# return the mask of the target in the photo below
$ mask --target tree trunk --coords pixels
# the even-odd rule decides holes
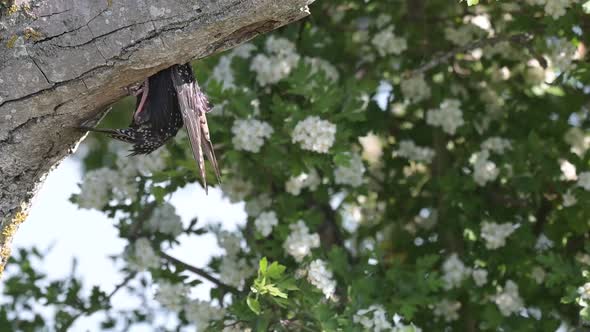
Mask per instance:
[[[45,0],[33,1],[15,11],[6,11],[0,19],[0,276],[9,257],[11,241],[20,223],[25,220],[31,201],[39,189],[48,172],[74,150],[84,134],[73,128],[85,120],[93,118],[106,107],[126,94],[125,87],[140,81],[164,68],[196,58],[202,58],[233,47],[258,35],[309,15],[307,5],[314,0]]]

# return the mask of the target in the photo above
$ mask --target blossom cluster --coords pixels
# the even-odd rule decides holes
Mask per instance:
[[[504,246],[506,242],[507,237],[511,235],[516,229],[517,225],[509,223],[500,224],[491,222],[483,222],[481,229],[481,236],[486,242],[486,249],[497,249]]]
[[[272,127],[266,122],[254,119],[241,119],[235,121],[231,129],[233,136],[232,140],[234,147],[238,150],[242,150],[256,153],[259,152],[264,143],[265,139],[270,138],[274,131]]]
[[[410,102],[416,103],[428,99],[431,95],[431,91],[430,87],[427,83],[424,78],[424,74],[420,73],[413,76],[407,79],[402,80],[401,85],[401,89],[402,93],[406,99]]]
[[[176,213],[175,208],[172,204],[168,203],[163,203],[165,204],[155,207],[145,225],[150,231],[154,232],[158,232],[169,235],[175,237],[179,235],[183,230],[183,226],[182,222],[180,218]]]
[[[452,255],[447,258],[444,262],[442,266],[443,274],[442,278],[444,282],[445,289],[449,289],[458,288],[471,271],[468,267],[465,266],[463,262],[459,259],[457,254],[453,253]]]
[[[264,212],[259,215],[254,222],[255,226],[257,230],[262,236],[266,237],[271,234],[272,230],[274,226],[278,225],[278,219],[274,211],[270,211],[268,212]]]
[[[255,273],[255,264],[243,257],[240,257],[242,238],[237,234],[226,231],[222,231],[217,234],[218,245],[224,249],[226,253],[222,258],[219,268],[220,280],[224,283],[240,289],[244,287],[244,281]]]
[[[261,54],[257,54],[252,60],[250,68],[256,73],[256,79],[261,86],[271,85],[276,83],[287,77],[298,64],[300,59],[300,55],[296,51],[295,45],[287,39],[271,36],[266,40],[265,47],[269,55]]]
[[[473,173],[473,177],[475,181],[478,185],[483,186],[487,183],[495,180],[499,174],[499,170],[494,162],[488,159],[490,155],[489,150],[483,150],[477,153],[476,153],[471,156],[470,161],[473,165],[474,170]]]
[[[327,153],[334,143],[336,131],[336,125],[326,120],[323,120],[317,116],[309,116],[297,123],[292,133],[292,143],[300,143],[302,149],[322,153]]]
[[[311,74],[313,75],[321,71],[329,80],[334,81],[338,81],[339,77],[339,73],[337,69],[329,62],[323,59],[315,57],[306,57],[302,60],[311,67]]]
[[[553,19],[557,19],[565,14],[567,9],[577,2],[577,0],[525,0],[528,4],[533,5],[538,5],[544,7],[545,14],[552,17]]]
[[[312,249],[319,247],[320,243],[319,235],[316,233],[310,233],[309,229],[303,220],[300,220],[295,223],[288,226],[291,232],[288,236],[283,245],[285,251],[294,258],[297,262],[301,262],[306,256],[310,254]]]
[[[235,83],[235,79],[232,68],[232,62],[234,57],[243,58],[245,59],[250,57],[250,55],[256,48],[253,44],[249,43],[245,43],[233,49],[229,54],[221,56],[217,64],[213,69],[212,76],[215,80],[221,83],[224,90],[228,89],[232,89],[236,87]]]
[[[463,114],[460,108],[461,104],[459,100],[453,99],[445,99],[440,105],[439,109],[433,110],[429,110],[426,115],[426,120],[428,124],[437,127],[441,127],[443,131],[449,134],[454,135],[457,129],[458,128],[464,125]]]
[[[403,140],[399,142],[399,147],[396,152],[397,156],[403,157],[413,161],[430,163],[434,157],[435,153],[433,149],[426,147],[421,147],[416,145],[413,141],[409,140]]]
[[[333,279],[332,271],[327,268],[327,263],[319,259],[316,259],[310,263],[307,272],[307,280],[313,285],[322,291],[326,298],[331,298],[334,294],[336,287],[336,283]]]
[[[135,197],[138,191],[137,185],[134,179],[138,176],[149,176],[156,172],[163,170],[166,165],[166,159],[169,153],[164,149],[160,149],[148,155],[135,156],[131,158],[126,156],[127,152],[123,149],[121,144],[117,143],[113,143],[109,147],[117,156],[116,163],[117,169],[113,169],[105,167],[93,170],[86,173],[80,186],[80,193],[77,200],[78,204],[81,208],[100,210],[110,202],[110,200],[123,201],[130,197]]]
[[[505,282],[505,286],[499,289],[493,300],[494,300],[500,311],[504,316],[509,316],[520,311],[524,305],[522,298],[520,297],[517,284],[511,280]]]
[[[139,238],[132,244],[127,248],[126,254],[128,262],[128,266],[133,270],[140,272],[150,269],[159,267],[160,263],[159,257],[152,247],[151,242],[146,238]]]
[[[380,305],[372,305],[365,309],[361,309],[356,312],[353,317],[353,321],[358,324],[362,326],[365,330],[370,331],[375,331],[375,332],[392,330],[393,327],[390,321],[387,317],[387,313],[384,308]]]
[[[512,144],[510,140],[499,137],[491,137],[487,139],[481,144],[481,149],[483,150],[487,150],[495,152],[499,154],[503,154],[506,150],[508,150],[512,149]]]
[[[285,185],[285,191],[297,197],[301,192],[301,190],[307,188],[311,191],[315,191],[320,184],[321,184],[321,180],[316,170],[312,169],[309,173],[302,173],[297,176],[289,178]]]
[[[389,26],[376,34],[371,41],[377,50],[380,56],[385,56],[393,54],[398,55],[407,49],[407,43],[405,38],[396,36],[394,33],[394,26]]]
[[[366,170],[361,157],[357,154],[351,154],[349,160],[348,165],[340,165],[335,168],[334,173],[335,184],[340,184],[349,185],[353,187],[359,187],[363,182],[363,175]]]

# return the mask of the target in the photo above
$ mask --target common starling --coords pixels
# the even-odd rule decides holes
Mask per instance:
[[[205,169],[203,152],[212,164],[216,175],[219,181],[220,175],[218,165],[210,138],[206,115],[211,110],[211,106],[195,79],[190,64],[175,65],[150,76],[142,85],[138,91],[136,101],[137,105],[130,126],[124,129],[99,129],[85,126],[79,127],[84,130],[106,133],[112,138],[133,144],[131,155],[148,154],[156,150],[177,134],[178,130],[185,124],[191,144],[194,157],[196,161],[206,191]]]

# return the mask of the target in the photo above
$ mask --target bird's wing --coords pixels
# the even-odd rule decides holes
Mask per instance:
[[[210,107],[207,99],[205,94],[201,90],[197,82],[195,80],[194,84],[195,96],[199,119],[202,138],[201,143],[202,143],[202,147],[206,154],[208,159],[211,163],[218,181],[221,182],[221,178],[219,169],[217,161],[215,155],[213,145],[211,141],[210,136],[206,114],[210,111]]]
[[[178,65],[173,67],[172,74],[172,78],[177,94],[182,116],[187,130],[193,154],[197,164],[204,188],[208,192],[205,174],[205,169],[202,145],[201,123],[199,119],[195,87],[192,77],[192,71],[188,65]]]

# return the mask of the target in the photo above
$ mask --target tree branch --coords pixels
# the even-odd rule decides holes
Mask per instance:
[[[404,74],[405,77],[411,77],[429,71],[429,70],[449,61],[456,55],[479,48],[496,44],[505,41],[509,41],[513,43],[523,44],[532,40],[533,36],[528,33],[520,33],[522,34],[508,35],[502,35],[490,38],[482,39],[457,48],[442,54],[437,55],[425,64],[418,68]]]
[[[214,277],[204,270],[200,268],[193,266],[167,254],[161,250],[159,253],[161,257],[172,263],[192,272],[209,281],[213,283],[217,286],[225,290],[234,294],[238,294],[241,292],[236,288],[226,284],[220,281],[218,278]]]

